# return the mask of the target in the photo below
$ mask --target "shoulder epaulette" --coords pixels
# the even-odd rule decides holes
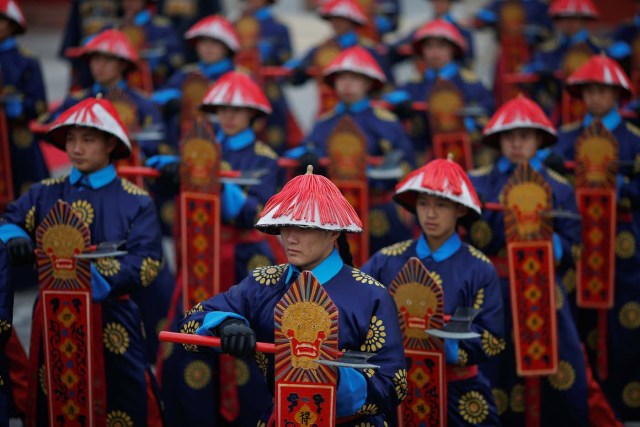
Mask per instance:
[[[386,288],[385,286],[374,278],[363,272],[355,268],[351,272],[352,276],[357,282],[382,288]]]
[[[167,17],[159,15],[155,15],[153,18],[152,22],[156,25],[162,27],[169,27],[171,24],[171,22]]]
[[[547,168],[546,170],[550,177],[556,181],[562,184],[565,184],[570,185],[569,181],[563,176],[554,170],[550,168]]]
[[[41,184],[45,186],[49,186],[62,183],[67,179],[69,175],[64,175],[59,177],[47,178],[45,179],[40,181],[40,185]]]
[[[25,57],[31,57],[31,58],[35,57],[34,53],[30,50],[21,46],[17,48],[19,49],[18,50],[21,55]]]
[[[480,260],[489,264],[492,264],[491,260],[481,251],[478,249],[470,245],[468,245],[468,250],[471,255],[476,258],[480,259]]]
[[[74,99],[79,100],[83,99],[89,96],[90,92],[89,89],[80,89],[82,90],[77,90],[70,92],[70,97]]]
[[[626,122],[626,126],[627,130],[636,136],[640,137],[640,128],[634,124],[629,122]]]
[[[559,44],[559,39],[557,36],[550,38],[540,45],[540,51],[544,51],[547,52],[552,51],[558,48]]]
[[[124,178],[120,178],[121,182],[121,185],[125,192],[132,195],[139,196],[147,196],[149,195],[147,191],[139,187],[133,183]]]
[[[473,71],[469,69],[465,68],[460,68],[459,72],[462,79],[466,82],[471,83],[475,83],[479,81],[477,74]]]
[[[255,281],[263,285],[275,285],[278,281],[286,269],[287,264],[279,264],[281,265],[276,265],[259,267],[253,270],[250,275]]]
[[[488,175],[492,170],[493,169],[493,165],[489,165],[468,171],[468,175],[476,177]]]
[[[333,109],[328,111],[327,111],[322,114],[318,117],[318,121],[321,121],[326,120],[336,115],[336,111]]]
[[[577,129],[582,125],[582,121],[577,121],[569,123],[568,123],[561,126],[560,129],[561,132],[569,132],[573,131]]]
[[[398,120],[396,115],[391,111],[385,108],[378,107],[374,107],[373,110],[375,116],[381,120],[389,122],[394,122]]]
[[[199,65],[196,63],[190,63],[183,66],[182,66],[180,70],[186,73],[197,72],[201,71],[200,70]]]
[[[597,36],[591,35],[589,39],[591,43],[598,47],[605,49],[612,44],[612,40],[608,38],[604,37]]]
[[[413,240],[405,240],[391,245],[384,248],[380,250],[381,254],[388,256],[395,256],[403,254],[409,247],[412,244]]]
[[[254,150],[255,154],[260,156],[267,157],[272,159],[276,159],[279,157],[276,153],[271,147],[264,143],[260,141],[256,141]]]

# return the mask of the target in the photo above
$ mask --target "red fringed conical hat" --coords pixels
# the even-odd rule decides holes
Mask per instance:
[[[456,49],[456,57],[459,58],[463,56],[467,48],[466,42],[463,36],[455,26],[449,22],[442,19],[436,19],[425,24],[418,29],[414,34],[412,41],[415,53],[420,54],[421,45],[424,40],[430,38],[438,38],[446,40],[454,45]]]
[[[333,17],[345,18],[361,26],[366,25],[368,21],[367,17],[360,5],[356,0],[328,0],[321,6],[319,11],[320,15],[323,19],[327,19]]]
[[[407,175],[403,181],[397,184],[394,201],[409,211],[415,214],[418,195],[422,193],[441,197],[455,202],[467,207],[472,211],[479,215],[481,214],[481,204],[475,190],[466,173],[456,162],[446,159],[436,159]]]
[[[342,232],[362,233],[362,223],[356,212],[339,190],[330,180],[323,176],[312,174],[313,168],[309,166],[306,174],[297,176],[290,180],[281,191],[270,198],[260,216],[255,228],[269,234],[280,234],[280,228],[284,226],[292,226]]]
[[[599,12],[598,10],[591,0],[554,0],[549,7],[549,14],[552,18],[573,17],[580,17],[590,19],[599,19]]]
[[[239,48],[240,44],[238,35],[232,23],[220,15],[210,15],[200,20],[188,29],[184,36],[185,39],[191,41],[201,37],[207,37],[219,41],[228,47],[232,52],[236,52]]]
[[[253,109],[265,114],[270,114],[272,110],[270,103],[261,89],[249,76],[241,72],[232,71],[225,74],[212,86],[203,99],[200,106],[201,110],[209,112],[215,112],[216,108],[220,106],[245,107]]]
[[[118,30],[109,29],[101,32],[89,40],[82,48],[67,55],[72,57],[79,55],[84,57],[96,54],[100,54],[114,57],[126,61],[131,66],[136,67],[139,60],[138,52],[124,33]]]
[[[355,46],[345,50],[328,65],[323,71],[325,82],[330,85],[333,85],[337,73],[344,72],[350,72],[363,75],[370,78],[374,81],[374,90],[382,87],[386,81],[386,76],[377,62],[368,50],[361,46]]]
[[[27,26],[27,22],[21,9],[18,4],[16,0],[0,0],[0,15],[5,17],[10,20],[14,22],[17,26],[16,34],[20,34],[26,32]]]
[[[619,64],[615,60],[610,58],[603,54],[594,55],[583,65],[576,70],[566,80],[567,88],[571,95],[579,97],[581,94],[583,86],[589,84],[599,84],[621,88],[623,90],[625,97],[631,97],[633,93],[633,86],[628,76]]]
[[[499,135],[503,132],[515,129],[524,128],[537,129],[543,132],[543,143],[542,147],[546,147],[555,143],[557,136],[555,128],[542,109],[535,102],[521,94],[502,105],[496,112],[485,127],[483,131],[484,139],[485,144],[499,148]]]
[[[131,146],[126,129],[112,103],[108,100],[101,98],[88,98],[63,112],[54,122],[47,134],[47,139],[51,144],[65,151],[66,141],[66,132],[68,127],[84,127],[93,128],[114,136],[118,141],[114,153],[115,158],[123,158],[128,156],[131,151]]]

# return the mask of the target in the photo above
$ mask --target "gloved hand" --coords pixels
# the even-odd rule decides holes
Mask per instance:
[[[559,155],[552,152],[543,160],[543,164],[547,167],[563,175],[567,173],[567,171],[564,165],[564,159]]]
[[[401,119],[407,119],[411,117],[415,114],[415,110],[413,108],[413,102],[410,100],[405,100],[393,105],[393,112]]]
[[[19,98],[15,96],[7,95],[4,101],[4,105],[5,113],[8,118],[15,118],[20,116],[23,112],[23,103]]]
[[[17,237],[10,240],[5,245],[10,255],[12,264],[15,265],[27,265],[32,263],[35,261],[34,248],[33,242],[29,238],[21,237]]]
[[[232,318],[224,321],[219,327],[218,331],[221,341],[221,348],[223,352],[238,357],[245,357],[255,352],[256,338],[255,332],[241,320]]]
[[[158,185],[164,195],[168,195],[172,196],[177,194],[180,189],[180,162],[175,162],[173,163],[169,163],[163,166],[159,169],[160,173],[160,177],[158,179]]]

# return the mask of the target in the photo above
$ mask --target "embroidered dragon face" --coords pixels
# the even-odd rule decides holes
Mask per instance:
[[[395,301],[398,307],[400,324],[404,335],[411,338],[422,339],[429,338],[424,331],[430,327],[431,317],[436,314],[438,307],[438,301],[436,295],[427,288],[421,284],[413,282],[404,284],[396,289],[394,296]]]
[[[183,159],[187,166],[189,176],[192,184],[196,186],[204,186],[208,184],[211,179],[212,173],[212,168],[216,161],[217,153],[211,142],[201,138],[192,138],[185,143],[183,150]]]
[[[62,224],[49,228],[42,237],[42,248],[45,253],[50,259],[53,271],[53,277],[57,279],[68,280],[76,277],[76,260],[74,256],[80,254],[84,249],[84,239],[82,233],[77,228],[67,225]]]
[[[314,362],[320,358],[320,350],[323,343],[329,336],[331,332],[331,320],[329,314],[323,307],[316,303],[307,301],[304,301],[293,304],[287,308],[282,317],[281,331],[285,336],[289,338],[291,349],[291,359],[293,367],[305,369],[315,369],[318,365]]]
[[[543,187],[535,183],[529,183],[525,182],[513,188],[509,193],[507,199],[507,207],[515,214],[516,220],[516,227],[519,235],[524,236],[532,235],[538,233],[542,225],[541,215],[544,210],[549,208],[547,205],[547,195]]]

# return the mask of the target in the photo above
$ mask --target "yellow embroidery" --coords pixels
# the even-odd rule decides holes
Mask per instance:
[[[493,388],[492,391],[496,405],[498,415],[502,415],[503,413],[507,411],[509,404],[509,399],[508,395],[504,390],[497,388]]]
[[[640,382],[635,381],[631,382],[625,386],[622,393],[623,401],[625,405],[631,408],[640,408]]]
[[[90,226],[93,221],[95,216],[94,209],[90,203],[85,200],[77,200],[72,203],[71,207],[78,217],[85,223]]]
[[[480,424],[486,419],[489,413],[489,408],[488,404],[484,398],[479,392],[474,390],[466,393],[462,395],[459,401],[459,411],[464,420],[472,424]]]
[[[630,301],[623,305],[619,313],[619,318],[620,324],[624,327],[628,329],[635,329],[640,328],[640,304],[634,301]]]
[[[561,391],[565,391],[572,387],[575,381],[576,376],[575,371],[571,364],[567,361],[561,360],[559,363],[557,373],[548,376],[548,380],[552,387],[556,389]]]
[[[464,81],[471,83],[478,82],[478,78],[477,74],[473,71],[467,68],[460,68],[460,75]]]
[[[635,255],[636,247],[636,243],[635,238],[632,233],[627,231],[623,231],[618,234],[616,238],[616,243],[615,250],[616,254],[619,258],[626,259],[630,258]]]
[[[48,394],[47,386],[46,383],[47,383],[45,367],[44,365],[39,366],[38,375],[39,382],[42,392],[45,396]]]
[[[68,175],[64,175],[64,176],[57,177],[44,179],[39,183],[45,186],[51,186],[53,185],[62,183],[67,179]]]
[[[370,235],[379,238],[384,236],[388,233],[390,229],[390,225],[387,217],[384,211],[380,209],[371,209],[369,213]]]
[[[356,269],[352,269],[352,276],[356,281],[364,284],[375,285],[375,286],[384,288],[386,287],[370,276]]]
[[[375,316],[373,316],[370,323],[365,343],[361,345],[360,350],[370,352],[375,352],[382,348],[382,347],[385,342],[386,332],[386,328],[383,323],[381,319],[379,319]]]
[[[374,107],[373,110],[374,114],[378,119],[389,122],[394,122],[398,120],[397,116],[391,111],[387,109],[383,108]]]
[[[25,228],[27,232],[32,233],[35,229],[35,213],[36,207],[32,206],[28,211],[25,217]]]
[[[375,374],[375,370],[373,369],[365,369],[361,371],[369,378],[372,378]]]
[[[120,355],[123,355],[127,351],[130,341],[128,333],[122,324],[115,322],[111,322],[106,325],[103,332],[103,340],[106,348],[113,353]]]
[[[198,303],[190,309],[185,315],[185,317],[191,316],[193,314],[197,312],[201,312],[205,310],[204,309],[201,303]]]
[[[133,427],[134,425],[132,418],[125,412],[120,410],[110,411],[107,416],[107,427]]]
[[[275,151],[270,147],[266,144],[260,141],[256,141],[254,151],[256,155],[266,157],[273,159],[277,159],[278,157]]]
[[[374,415],[378,413],[378,409],[377,405],[373,404],[365,404],[361,409],[357,411],[358,416],[359,415]]]
[[[475,300],[473,306],[474,309],[481,309],[482,306],[484,302],[485,291],[484,288],[480,288],[482,289],[479,289],[475,297]]]
[[[491,241],[493,237],[491,228],[487,222],[483,220],[478,220],[471,225],[470,232],[470,237],[472,242],[479,247],[482,248],[486,247]]]
[[[546,170],[549,175],[551,178],[559,183],[568,185],[570,184],[568,180],[563,176],[557,172],[552,169],[548,168]]]
[[[464,349],[460,348],[458,350],[458,358],[457,365],[460,366],[466,366],[468,362],[468,354]]]
[[[561,310],[564,304],[564,295],[562,291],[562,290],[558,284],[556,284],[555,289],[556,305],[556,309],[557,311]]]
[[[493,169],[493,165],[488,165],[469,171],[468,170],[468,175],[475,177],[485,176],[489,174],[492,170]]]
[[[511,391],[510,402],[511,409],[513,412],[520,413],[524,412],[525,407],[524,400],[524,387],[522,384],[518,384],[513,387]]]
[[[160,343],[160,348],[161,356],[162,360],[166,360],[170,357],[173,352],[175,344],[170,342],[164,342]]]
[[[238,386],[242,386],[248,383],[250,377],[250,373],[248,365],[242,359],[236,358],[235,361],[235,378]]]
[[[261,352],[256,352],[254,358],[255,356],[255,360],[258,367],[261,371],[264,377],[266,378],[268,373],[268,360],[266,354],[265,354]]]
[[[487,355],[491,356],[495,356],[501,352],[506,348],[506,344],[504,340],[500,338],[498,338],[491,334],[488,330],[484,330],[482,334],[481,340],[483,349]]]
[[[204,362],[199,360],[197,360],[189,363],[185,369],[184,374],[184,380],[187,385],[192,389],[199,390],[205,387],[209,384],[212,375],[210,367]]]
[[[192,320],[184,324],[181,329],[181,333],[191,334],[195,334],[197,329],[200,327],[200,323],[196,321]],[[191,351],[198,352],[198,349],[196,345],[190,344],[183,344],[183,346],[187,351]]]
[[[270,285],[275,285],[278,281],[282,275],[286,268],[286,264],[279,265],[262,267],[256,269],[252,271],[251,275],[253,276],[254,280],[261,284],[269,286]]]
[[[258,268],[268,266],[272,263],[271,262],[268,257],[262,254],[254,254],[249,260],[247,264],[247,272],[250,272]]]
[[[144,287],[148,286],[155,280],[158,275],[161,263],[159,260],[155,260],[150,257],[148,257],[143,260],[140,272],[141,278],[141,282]]]
[[[391,245],[386,247],[381,250],[381,254],[388,256],[395,256],[403,254],[409,247],[412,243],[412,240],[408,240],[400,242]]]
[[[571,294],[575,290],[576,286],[576,273],[574,269],[568,269],[564,275],[562,279],[562,281],[565,287],[567,294]]]
[[[468,244],[468,248],[471,255],[489,264],[493,264],[492,263],[488,257],[482,252],[474,247]]]
[[[639,128],[634,124],[629,122],[625,122],[626,124],[627,130],[628,130],[632,133],[637,136],[640,136],[640,128]]]
[[[5,332],[11,329],[12,327],[11,323],[9,321],[5,320],[0,320],[0,332]]]
[[[111,277],[116,275],[120,272],[121,268],[121,263],[117,259],[112,257],[106,258],[100,258],[95,261],[96,268],[100,274],[106,277]]]
[[[395,373],[393,381],[395,388],[396,393],[399,401],[403,401],[407,394],[407,373],[406,369],[402,369]]]
[[[121,178],[121,185],[124,190],[129,194],[139,196],[148,196],[148,192],[142,189],[131,182],[125,179]]]
[[[596,328],[592,328],[587,334],[586,342],[589,349],[596,351],[598,344],[598,332]]]

